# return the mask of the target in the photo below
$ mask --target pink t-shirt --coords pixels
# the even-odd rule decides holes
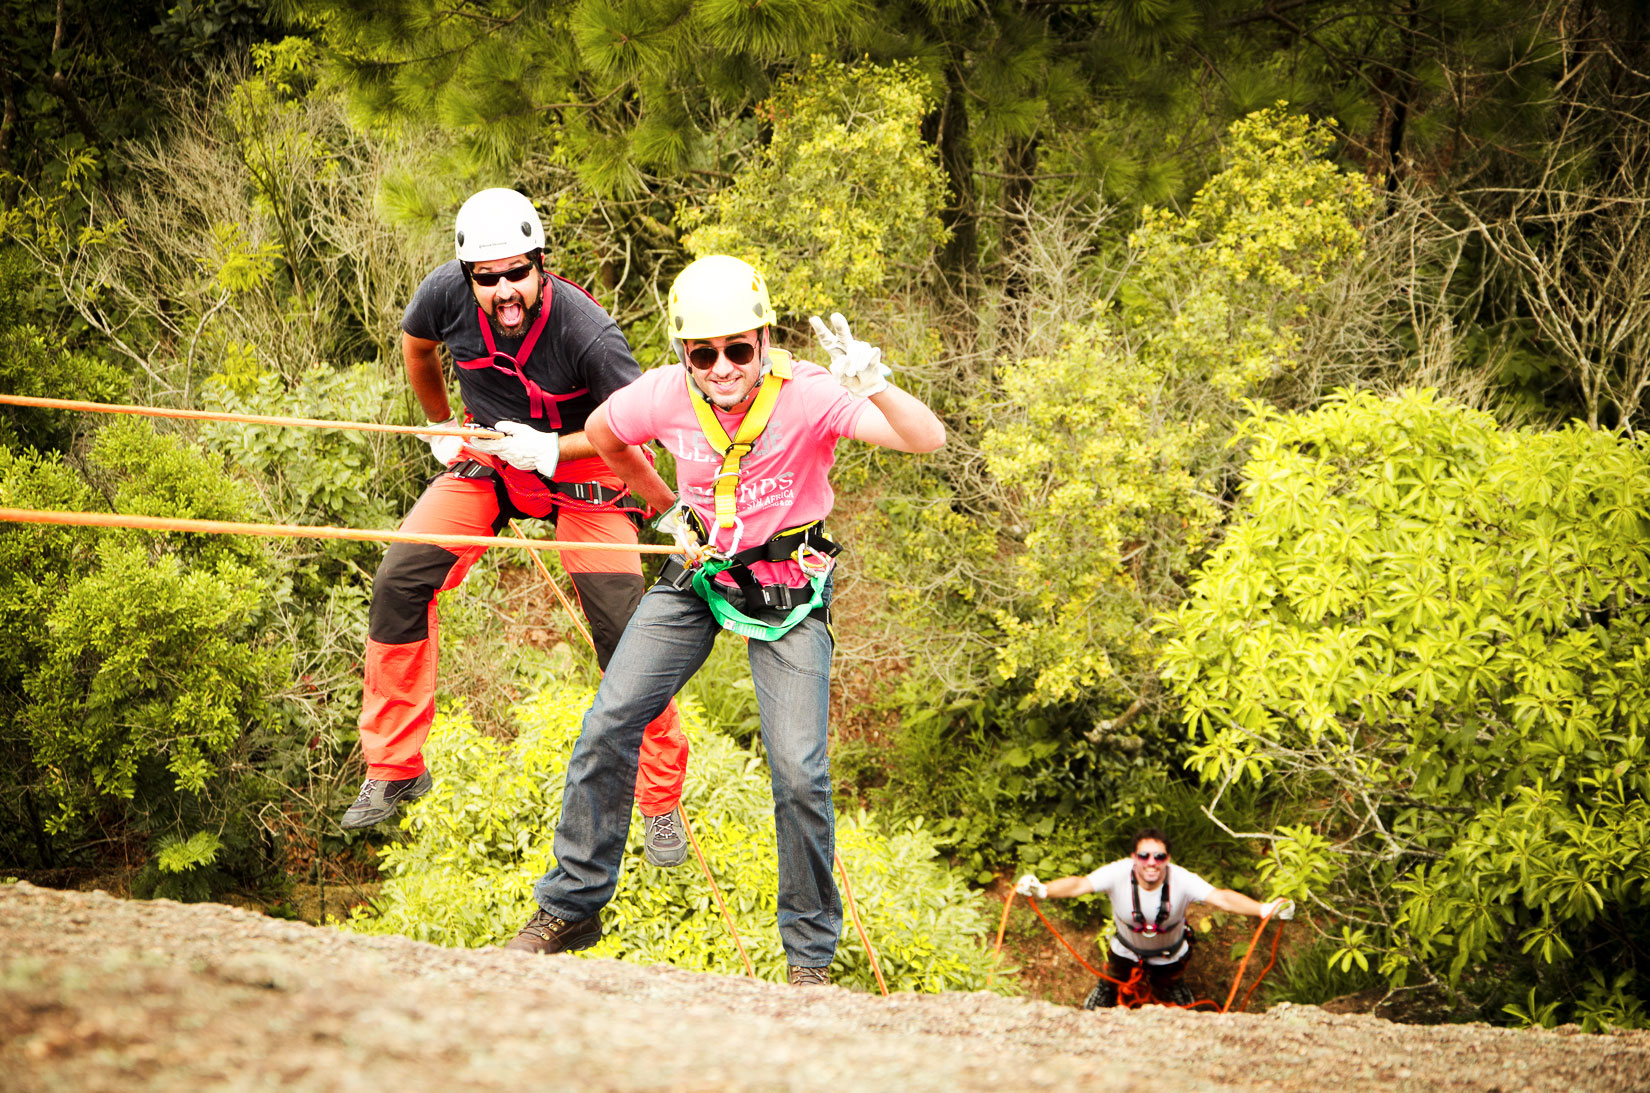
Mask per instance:
[[[785,382],[771,418],[749,454],[741,461],[736,513],[744,525],[739,549],[761,544],[783,530],[827,517],[835,501],[829,478],[838,439],[850,436],[869,402],[851,395],[824,369],[807,361],[793,361],[793,378]],[[692,505],[712,531],[717,549],[728,550],[734,530],[714,528],[714,477],[722,461],[705,436],[694,411],[682,364],[655,368],[611,396],[606,403],[609,426],[620,441],[637,446],[657,439],[676,459],[678,497]],[[795,561],[753,563],[751,570],[758,583],[802,586],[808,581]],[[735,437],[744,415],[715,411],[729,437]]]

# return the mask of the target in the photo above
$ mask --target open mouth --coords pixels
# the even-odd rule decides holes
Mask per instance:
[[[499,324],[507,328],[513,328],[522,325],[525,319],[526,312],[519,299],[514,299],[509,301],[496,303],[495,316]]]

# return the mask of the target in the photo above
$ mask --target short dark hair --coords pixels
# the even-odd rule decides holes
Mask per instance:
[[[1140,843],[1148,839],[1158,841],[1163,845],[1165,852],[1172,853],[1172,848],[1169,837],[1164,831],[1156,827],[1143,827],[1136,832],[1131,843],[1131,853],[1138,851]]]

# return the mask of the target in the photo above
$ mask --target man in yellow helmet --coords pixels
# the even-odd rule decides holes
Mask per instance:
[[[929,452],[944,444],[944,426],[925,404],[893,384],[878,349],[854,338],[842,315],[811,322],[832,362],[829,369],[798,360],[771,344],[772,309],[762,274],[740,259],[714,255],[690,264],[675,280],[668,301],[669,332],[682,363],[653,370],[609,399],[586,422],[586,436],[633,492],[664,513],[657,525],[682,547],[644,597],[619,643],[569,763],[552,870],[534,886],[537,910],[507,948],[545,954],[587,948],[601,937],[599,912],[613,894],[629,827],[628,785],[634,781],[642,730],[702,664],[721,628],[746,636],[773,785],[778,853],[778,925],[793,985],[827,984],[841,924],[841,906],[832,877],[834,825],[826,745],[832,635],[828,623],[834,545],[819,528],[834,503],[828,475],[839,439],[850,438],[900,451]],[[678,488],[672,490],[638,451],[656,440],[675,455]]]

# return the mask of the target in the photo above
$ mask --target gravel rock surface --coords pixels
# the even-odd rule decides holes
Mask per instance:
[[[1314,1007],[1279,1006],[1262,1015],[1218,1015],[1154,1008],[1096,1013],[982,993],[882,998],[833,988],[797,990],[782,985],[601,960],[441,948],[401,938],[361,937],[217,905],[135,901],[14,884],[0,887],[0,1089],[22,1093],[68,1090],[530,1090],[1072,1090],[1500,1090],[1650,1090],[1650,1032],[1595,1036],[1471,1026],[1404,1026],[1373,1017],[1329,1015]]]

